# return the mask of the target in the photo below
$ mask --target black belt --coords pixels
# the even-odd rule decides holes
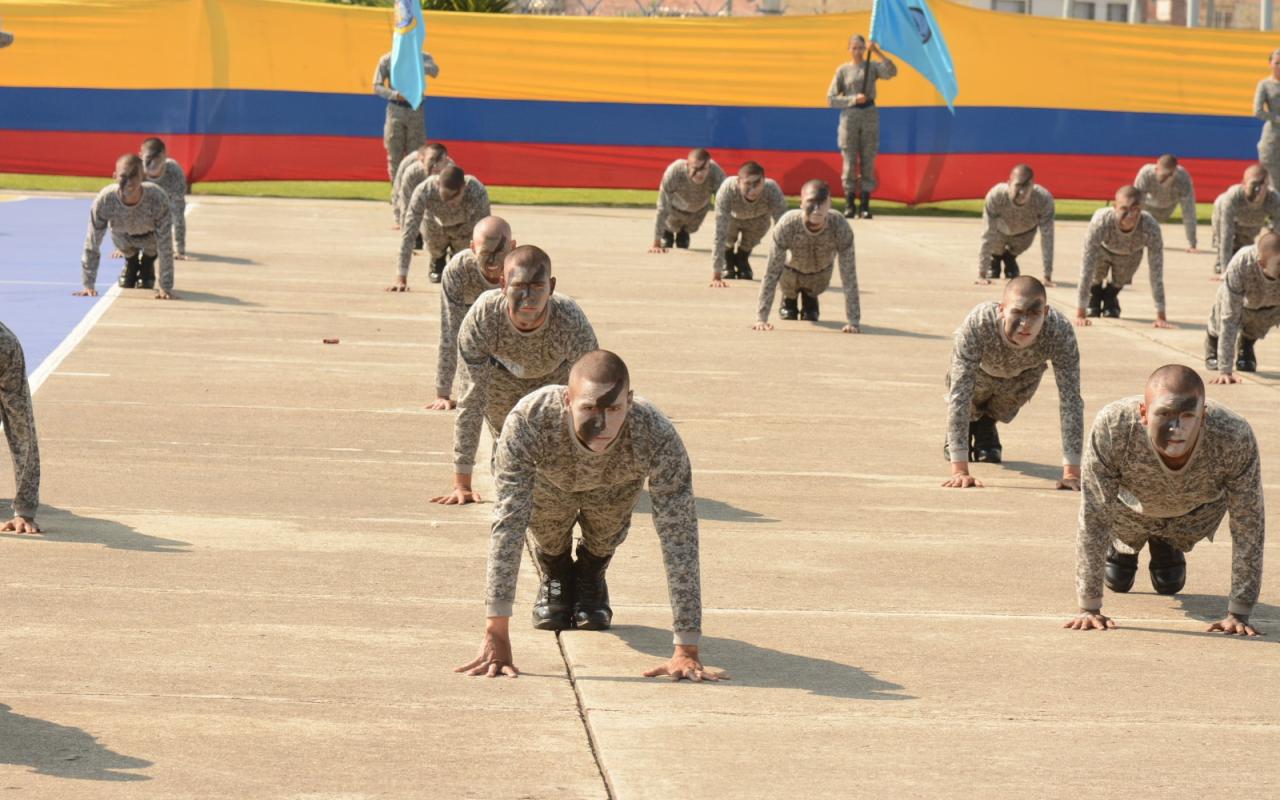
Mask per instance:
[[[392,99],[387,102],[392,104],[411,109],[412,105],[406,101]]]
[[[875,107],[875,99],[871,99],[866,102],[861,104],[854,103],[853,108],[857,108],[861,109],[864,108]]]

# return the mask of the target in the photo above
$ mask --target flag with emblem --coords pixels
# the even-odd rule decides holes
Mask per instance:
[[[425,24],[419,0],[394,0],[395,25],[391,61],[391,85],[416,111],[421,105],[425,89],[423,50],[425,38]]]
[[[942,96],[950,110],[954,113],[954,101],[959,89],[953,63],[947,45],[937,22],[925,0],[874,0],[869,38],[880,47],[904,60],[931,82]]]

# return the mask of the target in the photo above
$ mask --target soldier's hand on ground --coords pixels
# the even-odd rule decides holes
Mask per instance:
[[[991,279],[985,278],[981,278],[974,281],[974,285],[991,285],[994,281]]]
[[[943,488],[984,488],[983,483],[972,476],[968,473],[967,464],[959,467],[953,465],[953,472],[950,478],[941,484]]]
[[[1064,465],[1063,470],[1062,478],[1055,482],[1055,490],[1072,491],[1081,491],[1081,471],[1079,466],[1068,465]]]
[[[644,672],[643,677],[655,677],[666,676],[675,681],[686,679],[696,682],[728,680],[729,676],[721,672],[715,672],[705,669],[700,660],[697,646],[676,645],[674,654],[670,660],[659,666]]]
[[[459,487],[455,486],[448,494],[434,497],[430,499],[431,503],[446,505],[462,505],[481,502],[481,498],[479,494],[475,492],[468,487]]]
[[[519,672],[513,661],[512,652],[508,630],[508,617],[494,617],[488,619],[485,633],[478,656],[470,662],[458,667],[453,671],[473,676],[499,677],[503,675],[513,678],[518,677]]]
[[[758,322],[752,325],[752,330],[759,331],[771,331],[775,328],[771,323],[765,322]]]
[[[176,300],[180,298],[176,293],[162,288],[157,288],[155,291],[154,299],[161,300]]]
[[[456,402],[450,397],[444,396],[446,397],[440,397],[425,407],[429,410],[451,410],[456,408]]]
[[[408,292],[410,290],[407,284],[407,277],[403,276],[398,276],[395,282],[390,286],[386,287],[385,291],[390,292]]]
[[[841,329],[841,333],[852,334],[857,334],[861,332],[859,326],[849,324],[845,324]]]
[[[396,231],[402,230],[401,229],[401,225],[398,223],[393,223],[392,227],[391,225],[391,230]]]
[[[663,247],[660,240],[654,240],[653,244],[649,247],[648,252],[657,254],[666,253],[669,249]]]
[[[1153,323],[1153,328],[1164,329],[1176,329],[1176,325],[1168,321],[1166,317],[1162,314],[1159,314]]]
[[[1214,273],[1216,274],[1211,275],[1209,279],[1212,282],[1220,282],[1223,280],[1223,276],[1220,274]]]
[[[1210,384],[1221,385],[1239,384],[1243,383],[1243,379],[1230,372],[1225,372],[1213,377],[1209,382]]]
[[[1206,632],[1220,632],[1230,635],[1256,636],[1265,635],[1262,631],[1249,624],[1247,615],[1238,615],[1229,613],[1226,618],[1209,626]]]
[[[1186,252],[1190,254],[1196,254],[1200,252],[1198,248],[1194,246],[1189,246],[1191,247],[1186,248]]]
[[[715,273],[711,281],[710,286],[712,288],[728,288],[728,283],[723,278],[720,273]]]
[[[81,297],[94,297],[98,296],[97,290],[92,288],[82,289],[72,293],[72,296]]]
[[[1063,628],[1074,630],[1106,630],[1113,629],[1117,626],[1112,619],[1104,615],[1099,611],[1081,611],[1076,617],[1064,624]]]
[[[1057,285],[1053,280],[1046,276],[1042,279],[1042,283],[1045,287],[1049,288],[1053,288],[1057,286]]]
[[[12,519],[0,526],[0,532],[12,532],[20,534],[38,534],[42,532],[41,528],[37,525],[34,519],[15,515]]]
[[[1084,309],[1078,309],[1077,313],[1073,321],[1076,326],[1083,327],[1091,325],[1092,321],[1086,316],[1085,317]]]
[[[124,256],[120,250],[116,249],[110,253],[110,258],[114,259],[123,258]]]

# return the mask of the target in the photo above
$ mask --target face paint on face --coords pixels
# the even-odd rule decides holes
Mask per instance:
[[[165,157],[161,155],[148,160],[144,156],[144,168],[149,178],[157,178],[161,176],[163,172],[165,164]]]
[[[1149,438],[1156,452],[1170,459],[1180,460],[1189,456],[1195,447],[1203,421],[1203,399],[1194,394],[1187,395],[1171,393],[1161,387],[1153,401],[1145,409],[1145,421]]]
[[[739,190],[744,198],[749,202],[753,202],[759,198],[764,188],[764,179],[762,176],[754,175],[743,178],[739,178],[738,183]]]
[[[477,260],[483,274],[490,283],[497,282],[502,275],[504,259],[507,253],[513,248],[509,240],[505,235],[496,237],[487,237],[479,242],[473,242]]]
[[[1000,313],[1004,337],[1011,346],[1021,349],[1031,346],[1035,342],[1043,328],[1047,313],[1047,307],[1044,299],[1038,296],[1029,297],[1021,296],[1014,296],[1002,304]]]
[[[595,452],[605,452],[615,440],[627,415],[631,398],[629,392],[624,392],[627,383],[621,379],[611,385],[583,379],[571,400],[570,409],[575,435],[582,444]]]
[[[126,205],[136,205],[141,199],[143,193],[142,188],[142,178],[139,176],[122,176],[117,177],[118,188],[122,199]]]
[[[1166,169],[1163,165],[1157,164],[1155,171],[1155,176],[1158,182],[1163,183],[1167,182],[1175,173],[1175,168],[1170,168]]]
[[[829,197],[819,200],[817,194],[804,194],[801,199],[801,208],[806,227],[812,232],[820,232],[827,226],[828,215],[831,205],[831,201]]]
[[[1117,198],[1114,204],[1117,223],[1121,230],[1128,232],[1133,230],[1137,225],[1142,212],[1142,205],[1139,199]]]
[[[697,184],[702,184],[707,178],[709,174],[709,161],[704,161],[700,162],[688,161],[688,173],[691,181]]]
[[[503,291],[507,300],[508,314],[515,327],[522,331],[531,331],[536,329],[544,322],[550,298],[554,289],[554,279],[550,277],[547,265],[513,267],[507,271]]]
[[[1244,187],[1246,198],[1249,202],[1254,202],[1265,195],[1264,189],[1267,183],[1267,179],[1264,174],[1254,173],[1247,177]]]

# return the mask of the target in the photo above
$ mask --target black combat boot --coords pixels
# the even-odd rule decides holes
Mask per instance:
[[[1125,593],[1130,591],[1134,583],[1138,566],[1138,554],[1124,554],[1117,551],[1113,546],[1109,546],[1106,558],[1105,577],[1105,585],[1114,592]]]
[[[663,230],[661,238],[661,246],[666,249],[672,248],[674,244],[674,234],[668,230]]]
[[[738,279],[745,280],[753,280],[753,272],[749,262],[750,250],[743,250],[739,249],[736,254],[736,271]]]
[[[574,566],[575,583],[574,624],[578,629],[589,630],[606,630],[610,628],[612,616],[606,579],[606,572],[612,557],[598,557],[591,553],[582,541],[579,541],[576,550],[576,560]]]
[[[784,320],[795,320],[799,318],[799,312],[797,298],[788,298],[784,297],[781,302],[779,313],[779,317]]]
[[[1255,372],[1257,368],[1257,361],[1254,349],[1256,340],[1246,337],[1242,334],[1239,340],[1239,351],[1236,362],[1236,370],[1243,372]]]
[[[1151,537],[1148,541],[1150,556],[1149,570],[1152,585],[1156,592],[1163,595],[1176,594],[1184,587],[1187,575],[1185,555],[1157,537]]]
[[[414,251],[420,251],[424,249],[425,245],[424,239],[422,233],[420,232],[416,234],[415,241],[413,248]]]
[[[846,206],[844,212],[844,216],[851,219],[857,217],[857,203],[853,194],[848,194],[846,197]]]
[[[989,279],[997,279],[1001,276],[1002,261],[1002,257],[998,255],[992,255],[990,263],[988,267],[986,277]]]
[[[1118,295],[1122,287],[1117,286],[1112,283],[1103,287],[1102,292],[1102,316],[1108,318],[1119,318],[1121,315],[1121,309],[1118,300]]]
[[[447,256],[442,255],[431,263],[428,275],[428,278],[431,283],[440,283],[442,279],[442,274],[447,262]]]
[[[679,249],[688,249],[690,245],[690,235],[686,229],[682,228],[674,237],[675,247]]]
[[[1004,253],[1003,258],[1005,273],[1005,277],[1010,279],[1020,276],[1020,268],[1013,254],[1009,253]]]
[[[118,283],[121,288],[132,289],[137,285],[141,266],[141,253],[126,258],[124,267],[119,278]]]
[[[1218,356],[1218,347],[1219,341],[1218,337],[1206,333],[1204,350],[1206,370],[1217,371],[1219,367]]]
[[[157,256],[141,255],[138,277],[139,286],[144,289],[153,289],[155,284],[156,277],[155,268],[155,264],[157,260]]]
[[[816,322],[819,318],[819,304],[817,296],[804,292],[800,292],[799,297],[801,305],[800,315],[800,319],[804,321]]]
[[[873,217],[870,205],[871,194],[867,191],[863,191],[861,194],[861,204],[860,217],[863,219],[872,219]]]
[[[996,427],[996,422],[993,418],[984,415],[970,426],[973,433],[973,461],[999,464],[1002,460],[1002,448]]]
[[[1098,317],[1102,314],[1103,292],[1103,287],[1100,285],[1092,285],[1090,288],[1090,296],[1086,312],[1087,317]]]
[[[533,551],[542,574],[542,580],[532,611],[533,628],[541,630],[563,630],[572,628],[574,572],[574,567],[570,550],[566,549],[562,554],[552,556],[534,547]]]
[[[732,247],[726,249],[724,254],[725,264],[721,274],[723,279],[728,280],[736,279],[738,277],[737,256],[735,249]]]

